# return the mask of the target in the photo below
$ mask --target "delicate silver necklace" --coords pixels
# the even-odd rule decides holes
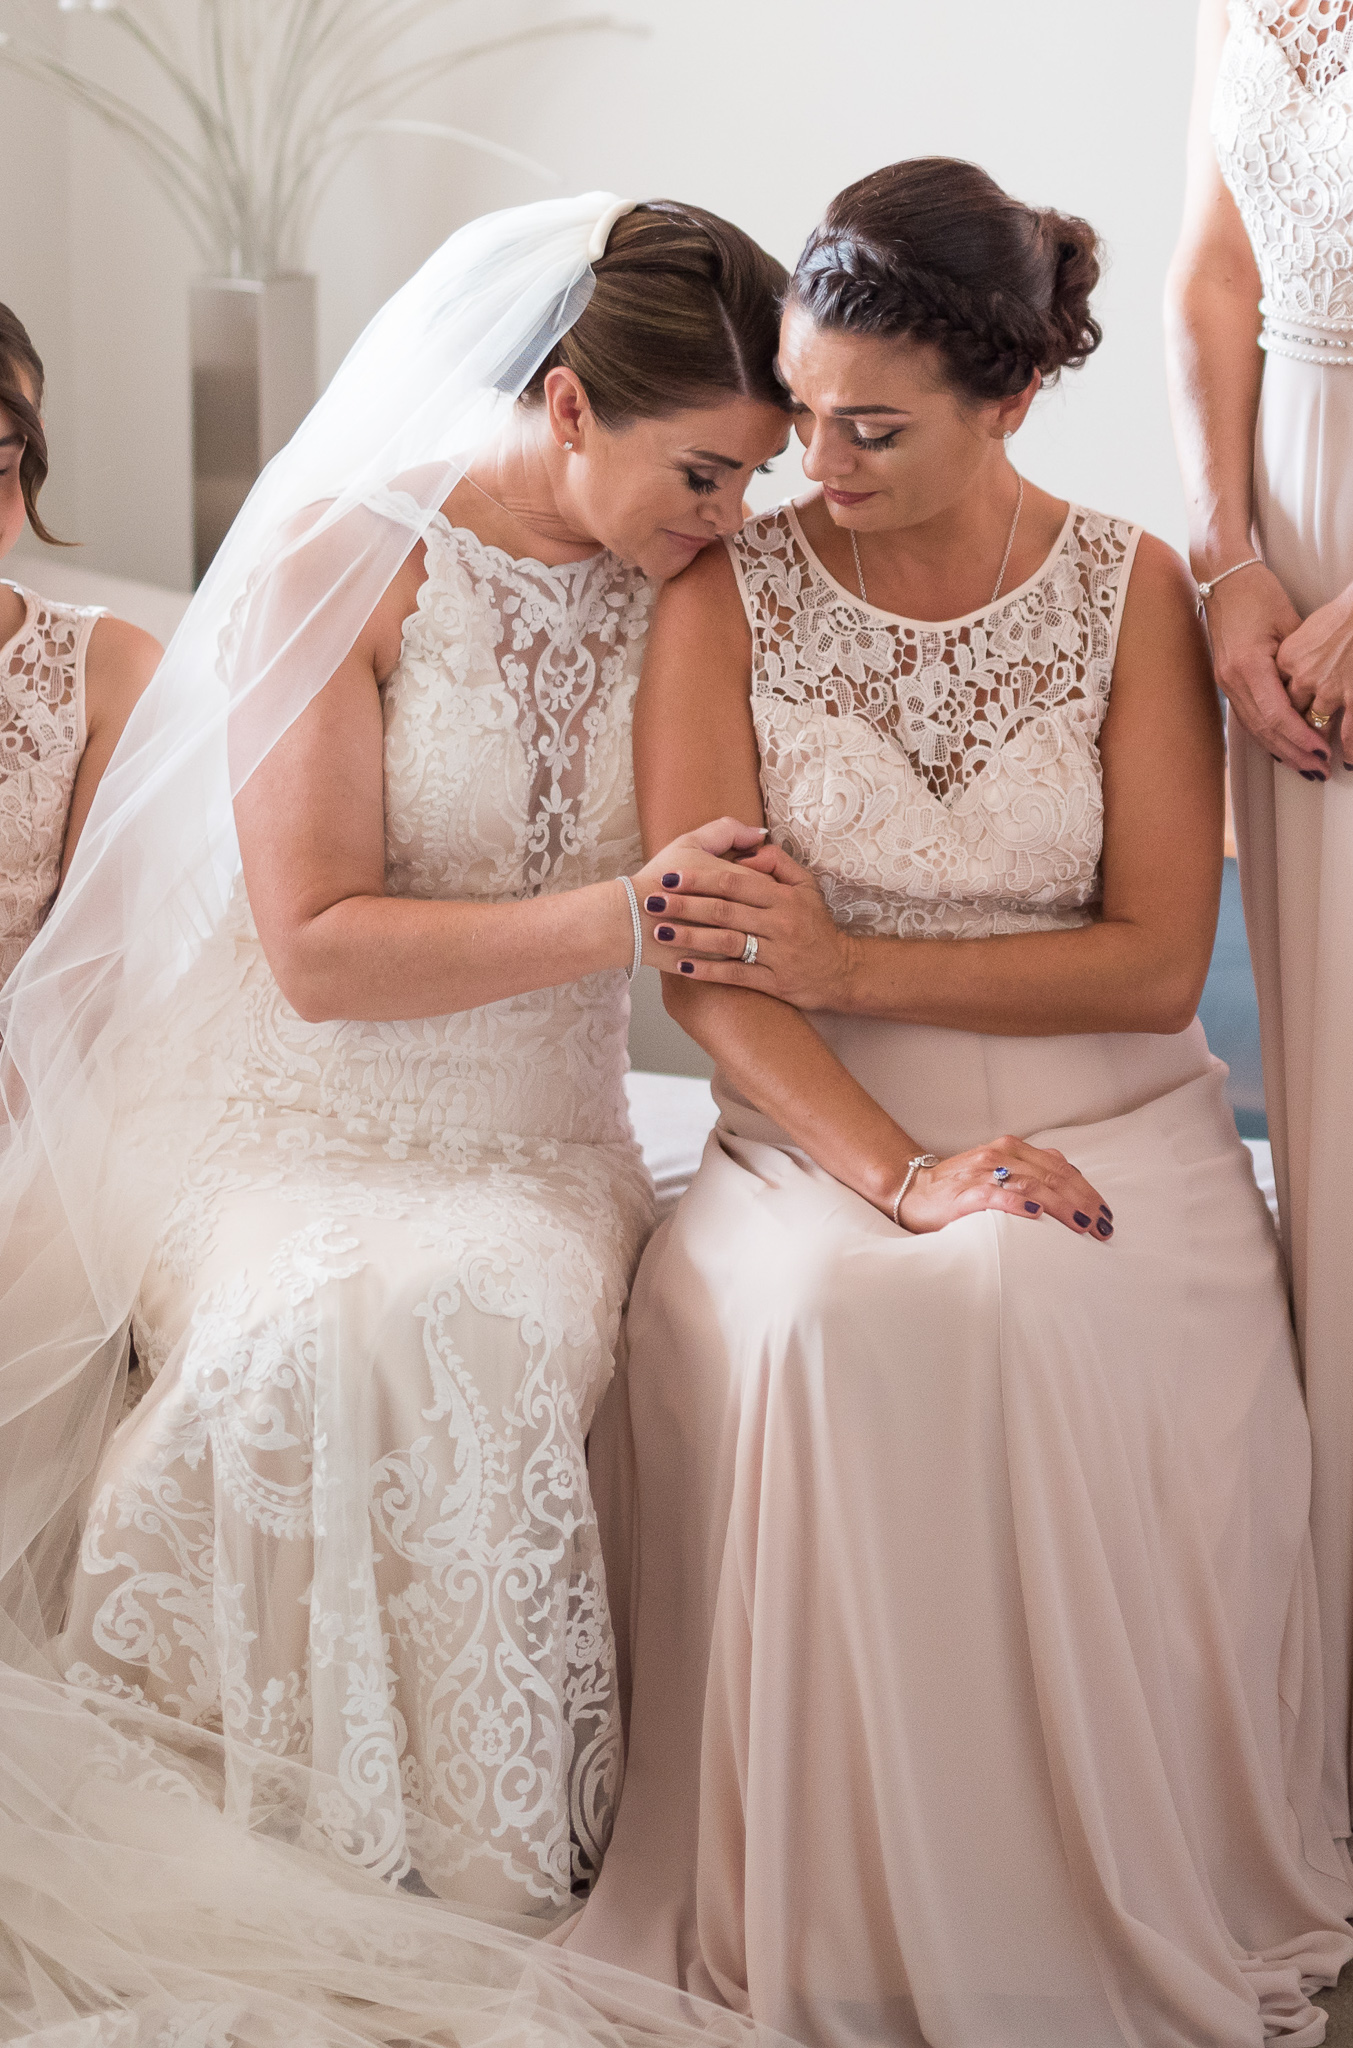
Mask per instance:
[[[1000,594],[1004,581],[1022,508],[1024,489],[1022,476],[1017,475],[1017,501],[998,575],[989,604],[994,605]],[[859,590],[862,602],[868,603],[857,537],[854,528],[849,530]]]
[[[519,515],[514,514],[499,500],[487,491],[470,473],[467,468],[462,474],[463,480],[467,482],[489,501],[511,518],[517,518],[520,524]]]

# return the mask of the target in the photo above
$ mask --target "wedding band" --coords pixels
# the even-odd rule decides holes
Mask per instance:
[[[999,1184],[1003,1186],[1010,1177],[1010,1170],[1002,1165],[993,1170],[993,1179]]]
[[[747,934],[741,958],[744,965],[749,966],[755,965],[758,952],[758,941],[755,935]]]
[[[1331,723],[1332,714],[1320,714],[1311,709],[1304,714],[1307,722],[1310,726],[1318,731],[1324,731]]]

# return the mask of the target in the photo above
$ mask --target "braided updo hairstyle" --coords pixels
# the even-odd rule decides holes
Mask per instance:
[[[653,199],[616,219],[603,255],[592,264],[596,282],[587,308],[553,348],[521,395],[526,406],[541,402],[548,372],[562,366],[577,374],[598,422],[608,430],[739,396],[757,398],[786,410],[789,402],[774,373],[780,305],[789,280],[785,269],[739,228],[700,207]]]
[[[1029,207],[1008,195],[978,166],[956,159],[922,157],[885,167],[840,192],[804,248],[791,282],[789,298],[824,328],[932,344],[940,352],[951,386],[976,403],[994,402],[1024,392],[1036,370],[1051,384],[1065,367],[1078,368],[1099,344],[1103,334],[1088,305],[1101,273],[1097,237],[1087,221],[1052,210]]]

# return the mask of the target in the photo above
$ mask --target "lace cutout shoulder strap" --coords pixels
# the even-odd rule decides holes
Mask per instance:
[[[727,543],[753,634],[753,702],[778,699],[829,717],[860,719],[905,751],[933,796],[945,801],[966,789],[1029,719],[1079,705],[1097,730],[1107,704],[1123,601],[1140,528],[1073,506],[1056,546],[1036,576],[995,604],[956,621],[918,622],[882,613],[835,583],[808,548],[791,507],[785,506],[752,520]]]

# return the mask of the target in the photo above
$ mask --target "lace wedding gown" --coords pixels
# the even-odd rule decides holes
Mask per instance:
[[[582,1446],[610,1370],[619,1317],[653,1209],[623,1095],[627,999],[623,975],[605,974],[454,1015],[406,1023],[304,1023],[283,997],[262,953],[243,888],[183,999],[206,1018],[178,1084],[207,1128],[165,1223],[133,1317],[136,1349],[154,1384],[111,1441],[96,1480],[58,1662],[69,1682],[225,1732],[235,1758],[301,1759],[324,1788],[317,1824],[361,1870],[539,1928],[557,1921],[591,1880],[608,1837],[620,1759],[612,1635]],[[427,575],[384,696],[387,885],[391,894],[499,901],[596,882],[638,861],[628,733],[652,587],[608,553],[554,569],[512,559],[438,520],[427,536]],[[227,1788],[238,1818],[277,1788],[247,1769]]]
[[[57,889],[72,793],[85,743],[85,661],[90,635],[102,610],[48,601],[14,583],[9,585],[24,603],[24,618],[16,634],[0,650],[0,984],[9,976],[38,930]]]
[[[607,1560],[633,1611],[634,1683],[625,1789],[608,1860],[568,1946],[703,1992],[811,2044],[989,2043],[1006,2048],[1241,2048],[1278,2032],[1294,2045],[1324,2038],[1302,1985],[1330,1981],[1353,1952],[1349,1871],[1321,1819],[1319,1647],[1307,1522],[1310,1452],[1275,1240],[1199,1025],[1176,1036],[991,1037],[857,1016],[813,1019],[849,1069],[924,1146],[946,1155],[1010,1131],[1065,1151],[1101,1191],[1117,1219],[1112,1245],[990,1211],[919,1237],[899,1231],[718,1080],[722,1115],[692,1189],[646,1250],[629,1310],[628,1365],[592,1435],[597,1484],[611,1503]],[[753,633],[753,701],[768,821],[850,930],[947,940],[1080,927],[1094,914],[1103,828],[1099,746],[1136,531],[1075,507],[1040,573],[996,604],[952,623],[910,623],[868,605],[825,573],[789,508],[753,520],[730,546]]]
[[[1312,1522],[1325,1648],[1328,1725],[1327,1793],[1337,1832],[1348,1834],[1353,1659],[1353,1281],[1344,1225],[1347,1136],[1353,1113],[1347,1042],[1353,1006],[1353,780],[1336,751],[1327,785],[1309,784],[1279,765],[1231,719],[1231,773],[1246,920],[1259,997],[1267,1113],[1314,1446]],[[1233,0],[1212,118],[1218,161],[1246,224],[1262,279],[1265,361],[1253,467],[1256,521],[1263,554],[1303,617],[1353,584],[1353,11],[1340,0],[1324,7],[1285,0]],[[1343,733],[1343,762],[1353,762],[1353,734]]]

